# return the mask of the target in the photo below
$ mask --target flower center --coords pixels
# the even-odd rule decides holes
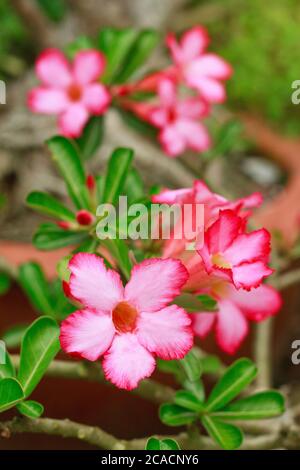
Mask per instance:
[[[80,86],[74,83],[70,85],[68,89],[68,95],[71,101],[75,101],[73,102],[79,101],[82,95],[82,90]]]
[[[137,310],[129,304],[124,301],[117,304],[112,313],[112,319],[116,329],[120,332],[124,333],[133,331],[136,326],[136,322],[138,314]]]
[[[212,254],[211,260],[213,264],[220,268],[229,269],[231,269],[231,265],[224,257],[221,253],[217,253],[213,255]]]

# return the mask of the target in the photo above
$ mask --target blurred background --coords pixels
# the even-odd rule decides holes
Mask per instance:
[[[300,218],[300,105],[291,104],[292,82],[300,78],[300,5],[298,0],[169,0],[0,0],[0,79],[6,82],[6,104],[0,104],[0,258],[5,257],[15,266],[19,263],[31,259],[41,262],[48,275],[54,277],[56,262],[62,253],[40,254],[30,246],[31,237],[40,219],[26,207],[24,202],[28,193],[34,189],[46,191],[64,200],[65,194],[63,183],[53,169],[43,145],[44,140],[56,133],[55,118],[33,115],[26,109],[26,93],[36,82],[33,69],[35,58],[46,46],[64,49],[79,36],[96,36],[102,26],[143,28],[150,27],[161,31],[161,43],[149,61],[149,69],[166,65],[168,60],[163,41],[165,33],[171,30],[179,33],[197,24],[206,26],[211,37],[210,49],[216,51],[233,65],[234,74],[227,84],[228,99],[225,105],[216,107],[208,123],[215,144],[212,150],[203,155],[187,154],[177,159],[168,159],[154,143],[127,127],[112,110],[108,116],[105,137],[99,153],[88,164],[93,171],[101,170],[111,149],[118,145],[131,146],[136,150],[136,163],[148,186],[159,184],[175,187],[189,186],[195,178],[202,177],[215,189],[230,197],[239,197],[258,190],[265,195],[265,204],[256,215],[256,223],[270,228],[276,240],[278,254],[288,259],[288,266],[297,267],[300,251],[298,241]],[[38,387],[35,397],[46,405],[46,416],[67,417],[92,424],[98,424],[122,437],[137,437],[165,430],[157,418],[156,407],[128,394],[94,384],[86,384],[48,379]],[[300,300],[299,285],[284,292],[285,308],[276,321],[273,343],[274,377],[277,385],[299,380],[300,368],[291,364],[291,342],[300,337]],[[18,287],[14,286],[0,300],[0,337],[11,324],[30,322],[36,316]],[[16,436],[7,441],[0,441],[0,448],[57,448],[63,445],[69,448],[79,448],[77,443],[48,437]],[[251,354],[251,336],[239,355]],[[209,350],[215,352],[212,340],[203,345]]]

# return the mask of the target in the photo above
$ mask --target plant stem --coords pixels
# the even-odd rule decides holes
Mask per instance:
[[[50,365],[46,373],[47,376],[54,377],[59,377],[71,379],[76,379],[93,381],[110,385],[104,378],[100,365],[95,363],[54,360]],[[172,388],[161,384],[151,379],[145,379],[140,383],[139,387],[133,390],[132,393],[155,403],[160,404],[164,402],[173,400],[175,392]],[[12,361],[16,368],[19,368],[20,357],[16,354],[11,356]]]

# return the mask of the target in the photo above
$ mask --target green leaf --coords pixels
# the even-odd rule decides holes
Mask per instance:
[[[64,18],[67,9],[65,0],[36,0],[37,3],[42,10],[43,12],[51,21],[55,22],[59,22]]]
[[[246,358],[241,358],[232,364],[217,383],[213,389],[205,405],[207,411],[217,411],[224,407],[228,403],[244,389],[250,384],[257,374],[257,368],[251,360]]]
[[[61,220],[73,222],[76,221],[75,214],[57,200],[52,196],[46,193],[36,191],[29,194],[26,201],[28,206],[37,211],[43,214],[48,215]]]
[[[205,398],[205,392],[203,383],[201,379],[197,381],[192,381],[192,382],[186,379],[182,381],[182,384],[186,390],[190,391],[200,402],[204,402]]]
[[[224,419],[235,420],[235,419],[240,420],[265,419],[271,418],[280,415],[284,412],[284,398],[278,391],[263,391],[239,400],[233,403],[228,405],[220,411],[212,414],[215,417]]]
[[[121,83],[125,82],[143,65],[150,55],[152,51],[157,44],[159,39],[159,36],[156,31],[148,29],[140,32],[134,43],[130,49],[127,55],[126,60],[122,72],[116,77],[116,82]]]
[[[127,28],[120,30],[109,28],[103,28],[99,34],[99,47],[104,52],[107,61],[104,74],[102,77],[103,83],[113,83],[115,78],[118,74],[123,69],[127,55],[133,43],[137,36],[137,33],[131,28]]]
[[[41,317],[36,320],[28,329],[25,334],[22,341],[20,363],[18,374],[18,378],[23,388],[26,397],[30,395],[41,379],[46,371],[49,365],[60,349],[59,336],[59,328],[55,320],[49,317]]]
[[[4,345],[2,341],[0,341],[0,380],[5,378],[14,377],[15,375],[15,370],[11,360],[10,356],[6,350],[5,349],[5,343]]]
[[[173,404],[166,403],[166,404],[161,405],[159,412],[159,416],[162,422],[167,425],[172,426],[179,426],[189,424],[193,422],[197,419],[197,415],[195,412],[189,411],[187,409],[177,405]]]
[[[9,289],[11,285],[11,282],[9,277],[6,273],[0,272],[0,295],[4,295]]]
[[[120,114],[125,123],[130,127],[139,133],[143,134],[143,135],[151,138],[154,139],[156,138],[158,133],[157,128],[156,128],[149,123],[143,120],[138,117],[132,112],[118,107],[118,111]]]
[[[221,371],[224,367],[218,357],[214,355],[207,355],[201,358],[202,369],[202,373],[205,374],[215,374]]]
[[[174,402],[175,404],[187,409],[191,411],[195,411],[198,412],[203,410],[203,403],[201,403],[198,399],[191,391],[185,390],[178,390],[175,395]]]
[[[64,247],[70,245],[75,245],[83,242],[89,239],[89,234],[85,231],[78,231],[64,230],[54,224],[50,223],[46,223],[40,225],[33,238],[33,242],[34,246],[40,250],[51,250]]]
[[[57,166],[66,183],[70,197],[71,197],[75,205],[79,209],[84,208],[89,210],[89,200],[88,191],[86,185],[86,178],[84,170],[77,151],[72,142],[66,138],[61,136],[56,136],[47,141],[48,146],[52,154],[53,159]]]
[[[41,268],[37,263],[32,262],[28,262],[21,265],[19,269],[19,281],[24,291],[37,311],[43,314],[53,316],[55,315],[52,305],[50,301],[47,281]]]
[[[152,437],[150,438],[149,438],[146,445],[145,450],[165,450],[163,451],[170,450],[180,450],[180,448],[178,444],[175,440],[171,439],[159,439]]]
[[[58,275],[61,281],[62,280],[68,282],[71,274],[68,265],[69,267],[69,263],[72,257],[72,255],[68,255],[64,257],[57,263],[56,270]]]
[[[126,148],[117,148],[112,154],[110,158],[108,163],[105,182],[104,189],[103,199],[103,203],[117,204],[119,195],[122,193],[124,187],[129,168],[133,158],[133,150]]]
[[[108,249],[117,262],[123,274],[127,280],[130,278],[131,268],[132,270],[132,265],[130,259],[129,250],[124,240],[118,239],[108,239],[102,241],[102,245],[108,248]]]
[[[83,50],[96,48],[93,40],[86,36],[82,35],[80,36],[79,36],[72,42],[65,47],[65,52],[68,57],[72,60],[74,59],[76,54]]]
[[[216,307],[216,303],[213,299],[208,296],[199,296],[191,294],[186,293],[179,296],[175,298],[174,303],[179,306],[183,308],[187,311],[193,313],[198,313],[211,311],[215,311]],[[204,297],[204,302],[202,301]]]
[[[43,413],[44,409],[43,405],[35,401],[31,400],[20,402],[17,406],[18,411],[23,415],[29,418],[35,419],[40,417]]]
[[[221,422],[216,419],[209,416],[203,416],[201,421],[208,433],[223,449],[228,450],[233,450],[239,448],[243,440],[243,436],[241,431],[236,427],[230,424]]]
[[[79,147],[82,158],[86,160],[92,157],[97,151],[102,143],[104,131],[104,123],[103,116],[92,116],[85,127],[83,132],[81,136],[76,141]]]
[[[202,371],[201,358],[199,354],[196,349],[192,349],[180,362],[187,376],[188,380],[192,381],[196,381],[201,377]]]
[[[24,394],[21,386],[19,382],[14,378],[3,378],[0,382],[0,412],[6,411],[14,406],[18,403],[24,398]]]
[[[145,192],[143,180],[138,172],[135,168],[131,168],[127,175],[124,187],[124,191],[128,198],[128,203],[129,205],[141,200],[145,197]]]
[[[14,349],[20,345],[25,332],[28,327],[28,324],[18,324],[10,328],[4,333],[2,338],[5,343],[7,348],[10,349]]]

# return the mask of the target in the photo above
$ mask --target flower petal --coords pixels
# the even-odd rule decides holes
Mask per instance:
[[[28,95],[28,105],[29,109],[33,112],[48,114],[57,114],[65,111],[68,106],[68,100],[64,90],[55,88],[39,87],[30,91]]]
[[[184,55],[186,61],[190,61],[201,55],[209,43],[209,37],[206,29],[199,26],[197,26],[185,32],[182,36],[181,40],[182,52]]]
[[[36,73],[39,78],[43,84],[56,88],[63,88],[67,86],[71,83],[72,77],[70,67],[68,62],[62,52],[56,49],[47,49],[41,53],[36,62]]]
[[[152,201],[153,203],[164,204],[173,204],[175,203],[182,204],[193,196],[193,190],[189,188],[181,188],[183,189],[175,190],[169,190],[167,189],[163,190],[158,194],[153,195],[152,197]]]
[[[212,329],[216,320],[216,315],[218,314],[212,313],[201,312],[196,314],[191,314],[192,320],[192,324],[194,333],[201,338],[205,338]]]
[[[69,264],[69,268],[71,272],[70,282],[69,282],[71,294],[82,303],[88,307],[98,309],[109,313],[123,297],[123,287],[120,277],[118,273],[105,267],[103,259],[93,254],[83,253],[77,253],[71,260]]]
[[[175,125],[173,124],[167,126],[160,132],[159,136],[159,140],[166,154],[172,157],[175,157],[183,153],[186,147],[186,143],[184,138],[178,131]]]
[[[110,96],[108,91],[102,84],[98,83],[92,83],[94,84],[89,84],[84,88],[83,93],[82,101],[83,103],[90,113],[97,115],[103,114],[107,109],[110,102]]]
[[[192,69],[192,67],[189,67],[185,74],[185,78],[188,85],[198,90],[202,97],[210,103],[223,103],[226,98],[226,94],[224,84],[212,78],[205,77],[201,75],[196,75]]]
[[[190,67],[190,73],[198,76],[209,77],[217,79],[222,80],[228,79],[232,73],[232,69],[230,65],[220,57],[212,53],[207,53],[193,61]]]
[[[131,278],[125,288],[125,299],[135,306],[141,312],[154,312],[163,308],[179,294],[188,277],[188,273],[185,267],[179,260],[171,259],[165,259],[153,258],[144,261],[133,268]]]
[[[252,263],[244,263],[238,266],[234,266],[232,269],[232,277],[234,285],[237,289],[242,288],[249,290],[254,287],[258,287],[262,282],[263,279],[273,273],[273,270],[268,267],[263,261],[257,261]]]
[[[200,123],[187,119],[179,119],[176,124],[176,128],[185,141],[187,146],[195,151],[206,151],[210,147],[211,143],[210,137],[205,127]]]
[[[219,218],[209,227],[205,235],[205,241],[208,246],[209,252],[213,254],[219,253],[223,253],[232,243],[234,239],[238,236],[242,221],[242,219],[236,215],[233,211],[225,210],[220,212]]]
[[[238,235],[231,245],[224,251],[224,255],[227,261],[233,265],[236,265],[248,261],[248,262],[259,259],[262,260],[267,261],[269,256],[270,250],[270,233],[264,229],[260,229],[250,233],[246,233]]]
[[[149,351],[156,354],[161,358],[166,360],[175,359],[182,359],[193,346],[193,335],[191,327],[190,329],[191,320],[185,311],[175,305],[172,305],[154,313],[142,312],[139,317],[137,325],[137,336],[141,344]]]
[[[222,300],[218,302],[219,307],[219,311],[217,315],[216,334],[217,343],[218,343],[222,350],[229,354],[234,354],[237,350],[248,333],[248,323],[246,319],[239,309],[233,303],[228,300]]]
[[[172,80],[168,79],[163,79],[159,84],[158,88],[159,98],[160,96],[161,105],[168,108],[173,106],[176,101],[176,87]]]
[[[62,349],[66,352],[83,358],[92,361],[96,360],[109,349],[115,333],[115,329],[110,315],[97,311],[97,312],[86,309],[85,310],[77,311],[65,319],[61,324],[60,341]]]
[[[65,112],[60,115],[59,120],[59,127],[62,134],[67,137],[75,138],[80,136],[84,127],[88,120],[89,115],[87,109],[81,104],[77,103],[69,106]]]
[[[155,368],[155,360],[151,353],[146,350],[139,342],[135,334],[129,333],[120,335],[116,335],[114,339],[111,347],[108,352],[104,357],[103,363],[103,367],[106,379],[109,380],[118,387],[122,389],[131,390],[137,387],[139,381],[151,375]]]
[[[272,286],[266,285],[262,285],[257,288],[250,291],[240,290],[236,290],[233,286],[231,289],[230,299],[242,310],[249,320],[259,322],[278,313],[282,305],[282,299],[279,293]]]
[[[73,67],[74,67],[74,76],[77,82],[83,85],[90,83],[97,80],[103,72],[105,64],[105,60],[104,56],[100,51],[92,50],[82,50],[76,54]]]
[[[176,107],[178,115],[179,115],[185,118],[198,119],[207,116],[209,112],[209,105],[199,97],[191,97],[185,99],[178,102]]]

